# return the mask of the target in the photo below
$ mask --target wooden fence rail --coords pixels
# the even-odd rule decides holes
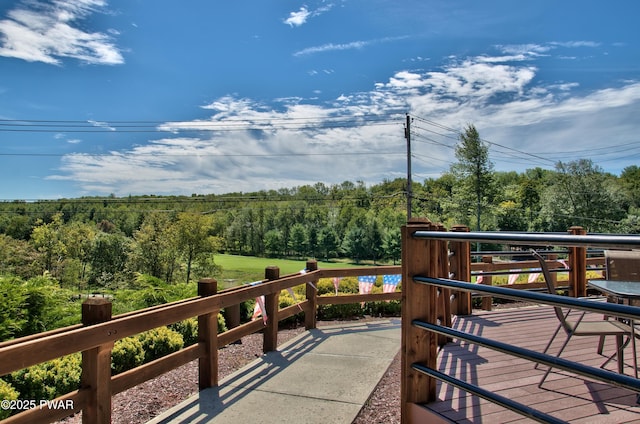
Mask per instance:
[[[111,316],[111,302],[105,298],[89,298],[82,304],[82,324],[42,333],[0,343],[0,376],[44,362],[78,352],[82,353],[82,375],[79,389],[55,399],[55,403],[46,403],[6,418],[2,423],[18,423],[51,422],[82,411],[83,423],[111,423],[111,402],[112,396],[194,360],[198,360],[200,389],[218,385],[218,349],[256,332],[264,332],[263,352],[277,349],[278,322],[304,311],[306,329],[315,328],[318,305],[400,300],[401,292],[331,296],[318,296],[316,283],[321,278],[373,275],[401,274],[401,266],[389,266],[317,270],[317,261],[307,261],[307,273],[280,277],[278,267],[268,267],[265,271],[265,279],[257,284],[240,286],[217,292],[217,282],[213,279],[199,280],[197,297],[157,306],[116,316]],[[111,349],[118,340],[193,317],[198,318],[198,343],[115,376],[111,376]],[[244,301],[265,295],[265,307],[268,318],[266,325],[261,319],[242,324],[232,321],[230,330],[217,334],[217,315],[222,309],[239,312],[239,305]],[[278,299],[280,291],[306,284],[306,298],[294,305],[279,310]],[[52,405],[72,406],[63,408],[49,408]]]

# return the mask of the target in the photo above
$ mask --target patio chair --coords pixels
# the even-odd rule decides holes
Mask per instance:
[[[570,309],[565,313],[561,307],[554,307],[554,311],[559,323],[557,328],[542,353],[547,353],[553,342],[561,330],[565,332],[566,338],[556,355],[559,358],[570,340],[572,336],[596,336],[611,335],[616,336],[616,351],[604,364],[608,363],[611,358],[617,357],[618,363],[618,372],[624,375],[623,349],[628,343],[632,335],[632,331],[629,326],[619,321],[611,320],[584,321],[585,313],[584,311],[577,319],[573,318],[569,319]],[[532,254],[538,259],[547,288],[550,294],[555,294],[555,290],[548,267],[545,260],[538,252],[532,251]],[[551,371],[551,367],[549,367],[538,386],[541,387]],[[634,365],[637,369],[636,363],[634,357]],[[628,337],[625,343],[624,337]]]
[[[640,251],[634,250],[604,250],[605,262],[605,279],[615,281],[637,281],[640,285]],[[599,338],[598,353],[602,355],[605,339],[604,335]],[[608,300],[617,303],[625,303],[624,299],[612,297]],[[636,301],[629,301],[628,303],[635,306],[639,306]],[[604,319],[610,319],[605,314]]]

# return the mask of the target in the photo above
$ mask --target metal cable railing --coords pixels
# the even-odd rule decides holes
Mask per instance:
[[[513,233],[418,231],[411,234],[414,239],[423,239],[458,242],[485,242],[507,244],[525,244],[529,246],[549,246],[615,248],[640,248],[640,237],[620,235],[588,235]],[[434,286],[440,289],[476,293],[514,300],[567,308],[613,316],[633,321],[640,321],[640,308],[636,307],[603,302],[598,302],[549,294],[518,290],[504,287],[479,285],[456,280],[419,275],[412,275],[412,281],[421,285]],[[411,319],[411,327],[435,333],[441,336],[462,340],[536,363],[559,369],[635,391],[640,393],[640,380],[610,371],[581,364],[565,359],[478,336],[422,320]],[[413,370],[447,383],[525,416],[540,422],[559,423],[563,421],[535,409],[449,375],[440,372],[424,363],[409,361]]]

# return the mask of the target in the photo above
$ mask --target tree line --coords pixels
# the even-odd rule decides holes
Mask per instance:
[[[355,261],[396,262],[400,259],[400,228],[406,219],[406,179],[396,179],[369,186],[360,181],[329,185],[323,183],[248,193],[228,193],[223,195],[96,197],[29,202],[0,202],[0,275],[13,275],[27,279],[47,273],[63,285],[86,287],[125,287],[141,273],[167,283],[186,282],[205,276],[216,275],[215,253],[279,257],[351,258]],[[531,168],[523,172],[498,172],[493,169],[488,147],[471,124],[461,136],[456,152],[457,162],[439,177],[413,183],[412,215],[426,217],[449,228],[455,224],[464,224],[476,230],[543,231],[566,231],[570,226],[579,225],[592,232],[640,233],[640,167],[629,166],[618,176],[605,172],[590,160],[580,159],[566,163],[557,163],[554,169]]]

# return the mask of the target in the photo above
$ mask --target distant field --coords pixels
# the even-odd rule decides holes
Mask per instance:
[[[220,275],[216,276],[217,280],[225,286],[232,286],[264,279],[265,272],[265,268],[269,266],[277,266],[280,270],[280,275],[285,275],[299,272],[305,268],[306,264],[306,260],[295,261],[297,260],[274,259],[248,256],[240,256],[234,255],[220,254],[215,256],[215,262],[222,267],[222,271]],[[350,263],[342,262],[330,262],[318,261],[318,268],[332,268],[353,267],[357,266]]]

